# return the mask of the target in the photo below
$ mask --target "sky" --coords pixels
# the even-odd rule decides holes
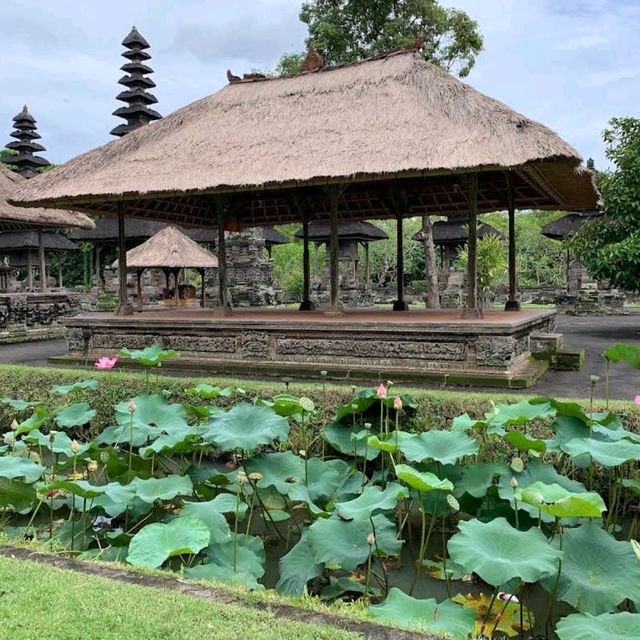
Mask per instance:
[[[134,24],[150,43],[158,109],[163,116],[226,85],[226,69],[238,74],[256,69],[273,69],[282,53],[303,50],[306,28],[298,19],[300,0],[0,0],[0,41],[2,45],[0,75],[0,147],[10,140],[11,119],[26,103],[37,121],[48,160],[59,163],[113,139],[108,132],[122,121],[110,113],[121,105],[114,98],[120,90],[121,42]],[[584,158],[593,157],[599,169],[607,166],[601,135],[611,117],[640,116],[640,0],[441,0],[442,4],[463,9],[478,22],[485,39],[485,48],[466,82],[524,114],[546,124],[574,146]]]

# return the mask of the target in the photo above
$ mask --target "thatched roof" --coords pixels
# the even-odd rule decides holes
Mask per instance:
[[[468,241],[468,221],[457,218],[452,220],[442,221],[437,221],[433,223],[433,237],[434,245],[438,246],[442,246],[453,245],[451,246],[465,245]],[[477,228],[477,234],[479,238],[490,236],[504,238],[503,234],[492,226],[483,222],[479,222]],[[422,230],[418,230],[412,237],[412,240],[419,242],[423,240]]]
[[[17,207],[8,203],[7,198],[17,187],[27,181],[23,177],[0,164],[0,229],[23,229],[35,227],[68,227],[75,226],[90,229],[94,226],[92,221],[84,214],[71,211],[37,208],[27,208]]]
[[[590,211],[586,212],[571,212],[544,226],[541,231],[544,236],[556,240],[562,240],[565,238],[575,236],[586,221],[603,214],[599,211]]]
[[[468,209],[462,173],[479,172],[479,211],[486,212],[504,208],[507,197],[506,172],[512,170],[516,208],[573,210],[595,208],[598,197],[591,172],[582,166],[579,154],[550,129],[489,98],[412,52],[404,51],[349,65],[280,78],[240,80],[118,140],[84,154],[31,181],[13,197],[20,205],[62,205],[92,212],[115,213],[119,202],[128,201],[127,214],[196,226],[211,217],[211,194],[233,193],[232,210],[243,225],[256,226],[301,220],[290,196],[301,191],[314,198],[314,219],[328,219],[328,203],[323,187],[332,183],[350,185],[339,201],[341,219],[396,217],[389,199],[390,188],[402,187],[407,199],[403,215],[464,213]]]
[[[266,227],[262,227],[258,229],[259,234],[264,240],[266,246],[270,246],[288,244],[290,239],[284,234],[270,226]]]
[[[32,231],[6,231],[0,232],[0,253],[5,252],[30,250],[39,248],[39,232],[31,230]],[[55,251],[72,251],[80,249],[76,244],[60,233],[48,232],[41,232],[42,240],[44,248],[46,252]]]
[[[116,217],[101,217],[95,221],[95,228],[87,230],[81,229],[72,231],[69,237],[76,241],[91,242],[95,244],[115,244],[118,240],[118,222]],[[167,226],[165,223],[145,219],[133,218],[125,218],[125,236],[127,240],[143,241],[151,237]],[[213,228],[205,229],[185,229],[174,225],[180,231],[196,242],[213,243],[217,240],[217,229]]]
[[[214,268],[218,266],[218,258],[174,227],[168,226],[157,233],[142,244],[128,251],[126,255],[127,268]],[[117,260],[112,266],[117,267]]]
[[[353,240],[363,242],[373,242],[388,239],[388,235],[385,231],[369,222],[365,221],[351,221],[338,224],[338,236],[339,240]],[[330,239],[330,225],[327,223],[309,223],[309,239],[314,242],[319,243],[328,243]],[[300,229],[295,232],[295,237],[302,239],[304,230]]]

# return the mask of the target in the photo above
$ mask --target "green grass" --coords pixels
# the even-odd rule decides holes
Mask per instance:
[[[231,605],[214,604],[205,600],[171,591],[120,583],[108,579],[55,568],[34,562],[0,557],[0,640],[226,640],[230,638],[242,640],[355,640],[362,636],[322,626],[286,621],[270,613]]]

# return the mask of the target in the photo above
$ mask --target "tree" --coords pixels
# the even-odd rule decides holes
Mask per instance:
[[[504,283],[508,270],[507,248],[504,240],[495,236],[485,236],[477,241],[477,273],[478,289],[484,306],[488,306],[488,293],[499,285]],[[466,273],[468,261],[468,247],[465,246],[460,252],[456,260],[456,268]]]
[[[323,58],[326,64],[334,65],[348,63],[379,54],[394,47],[411,45],[420,35],[424,40],[422,55],[426,60],[463,77],[468,75],[483,47],[483,39],[479,31],[477,23],[461,10],[441,6],[438,0],[312,0],[303,3],[299,19],[308,26],[307,45],[315,47]],[[286,54],[281,58],[278,70],[286,73],[297,72],[301,58],[304,54]]]
[[[640,291],[640,119],[628,118],[613,118],[603,135],[606,155],[613,165],[613,170],[597,173],[597,179],[601,192],[605,215],[586,222],[572,243],[590,274],[597,279],[608,279],[612,285],[632,291]]]

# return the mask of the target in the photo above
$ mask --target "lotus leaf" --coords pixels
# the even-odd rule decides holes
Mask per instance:
[[[198,518],[190,517],[179,517],[166,523],[155,523],[144,526],[131,540],[127,560],[131,564],[152,568],[160,567],[168,558],[179,555],[188,554],[197,554],[210,543],[210,532],[208,526]]]
[[[126,348],[120,349],[119,356],[128,358],[145,367],[155,367],[160,365],[164,360],[177,358],[181,355],[174,350],[163,350],[159,345],[155,344],[140,350],[131,351]]]
[[[0,403],[8,405],[14,410],[19,412],[24,411],[30,407],[34,404],[31,402],[19,399],[15,399],[8,397],[0,397]]]
[[[524,425],[531,421],[545,419],[556,415],[556,411],[549,402],[537,400],[536,402],[525,400],[512,404],[501,404],[497,405],[488,422],[488,428],[489,432],[493,429],[507,426]]]
[[[18,480],[5,477],[0,474],[0,507],[4,510],[12,507],[16,512],[27,512],[31,510],[36,494],[35,489],[35,485]],[[6,524],[2,531],[7,535],[8,533]]]
[[[475,455],[478,451],[478,444],[475,439],[456,431],[432,430],[420,434],[402,438],[398,447],[409,461],[420,462],[430,459],[446,464],[452,464],[464,456]]]
[[[211,399],[219,397],[223,397],[227,398],[232,396],[233,391],[230,387],[222,388],[210,385],[211,384],[202,383],[186,390],[187,395],[194,395],[206,399]]]
[[[454,486],[452,482],[448,480],[442,480],[432,473],[428,472],[421,472],[408,465],[401,464],[395,466],[395,472],[397,477],[412,488],[420,492],[425,492],[435,490],[439,490],[452,491]]]
[[[50,415],[43,407],[36,407],[30,417],[20,423],[17,432],[18,434],[23,433],[29,433],[34,430],[39,428],[50,419]]]
[[[380,454],[380,449],[368,446],[368,437],[373,434],[368,431],[352,425],[345,425],[335,422],[326,426],[324,433],[325,440],[333,447],[340,452],[346,455],[364,458],[365,454],[368,461],[375,460]]]
[[[640,614],[634,614],[626,612],[620,613],[607,613],[596,616],[585,614],[572,614],[560,620],[556,627],[556,632],[560,640],[638,640],[640,636]]]
[[[575,438],[562,445],[562,450],[573,458],[588,454],[593,460],[606,467],[616,467],[628,462],[640,460],[640,444],[626,440],[612,441],[603,441],[592,438]]]
[[[51,393],[59,395],[67,395],[71,393],[76,393],[80,391],[91,390],[95,390],[98,388],[99,384],[98,380],[92,379],[86,379],[80,382],[76,382],[66,385],[61,385],[55,386],[51,389]]]
[[[99,496],[105,492],[105,487],[93,485],[84,480],[78,480],[74,481],[70,480],[62,480],[51,483],[46,487],[47,491],[56,490],[66,491],[83,499],[92,499]]]
[[[602,355],[611,362],[615,363],[619,362],[623,362],[636,369],[640,369],[640,349],[633,345],[625,343],[616,343],[604,351]]]
[[[282,453],[259,454],[246,462],[246,469],[248,473],[259,473],[263,476],[257,483],[259,488],[274,487],[278,493],[287,495],[293,483],[298,482],[304,482],[305,478],[305,467],[304,460],[289,451]]]
[[[519,431],[511,430],[504,435],[504,439],[520,451],[536,451],[540,453],[544,453],[547,447],[545,442],[540,439],[532,438]]]
[[[8,456],[0,456],[0,477],[12,480],[23,478],[26,483],[30,484],[41,478],[46,468],[24,458],[7,455]]]
[[[368,436],[368,446],[391,454],[397,450],[397,443],[402,432],[393,432],[387,436],[377,435]]]
[[[345,519],[369,519],[373,513],[380,511],[390,511],[396,508],[399,499],[408,496],[408,490],[399,484],[391,483],[383,490],[376,486],[367,486],[360,496],[348,502],[340,502],[335,504],[335,512]]]
[[[316,562],[306,533],[306,531],[298,542],[286,555],[282,556],[279,563],[280,573],[280,578],[276,587],[281,594],[292,597],[301,597],[303,594],[308,581],[321,575],[323,570],[323,565]]]
[[[562,542],[563,557],[562,568],[558,590],[558,598],[570,604],[581,612],[595,615],[615,610],[617,606],[627,598],[636,601],[640,600],[640,566],[630,545],[626,542],[617,541],[608,533],[592,522],[587,522],[579,527],[565,530]],[[543,586],[550,591],[554,590],[555,576],[554,577],[542,580]],[[553,541],[554,546],[559,547],[560,541],[557,539]]]
[[[475,614],[473,610],[462,607],[450,600],[439,603],[434,599],[421,600],[412,597],[393,586],[384,602],[379,605],[369,607],[369,617],[381,622],[391,623],[403,628],[453,638],[457,640],[466,640],[473,630],[475,622]]]
[[[190,496],[193,492],[193,487],[192,482],[189,476],[170,475],[162,478],[153,478],[145,479],[135,478],[130,484],[136,489],[136,496],[145,502],[151,504],[158,500],[171,500],[179,496]]]
[[[263,445],[267,445],[277,440],[285,441],[289,433],[289,425],[287,419],[277,415],[273,410],[267,407],[253,405],[241,402],[228,411],[217,414],[206,424],[198,428],[205,442],[214,444],[223,451],[252,451]]]
[[[547,484],[537,481],[521,489],[516,490],[515,495],[518,501],[529,504],[540,510],[557,518],[579,518],[584,517],[599,518],[606,509],[606,505],[599,494],[591,492],[570,492],[558,484]]]
[[[210,502],[186,502],[181,512],[180,517],[193,517],[199,519],[207,525],[210,531],[210,542],[221,543],[231,539],[231,532],[226,518],[220,513],[212,509]]]
[[[496,480],[502,476],[510,473],[509,467],[505,463],[499,462],[493,463],[478,463],[464,467],[462,479],[455,485],[455,494],[460,496],[466,493],[477,498],[481,498],[485,496],[489,488],[494,485]]]
[[[335,418],[336,422],[340,422],[345,418],[350,417],[354,414],[360,414],[364,413],[374,405],[379,405],[382,399],[378,398],[376,390],[372,389],[364,389],[357,392],[351,400],[337,408]],[[414,400],[410,396],[403,394],[399,394],[403,404],[403,409],[413,410],[417,406]],[[390,409],[393,409],[395,396],[390,396],[382,400],[383,404]]]
[[[380,513],[372,518],[373,526],[369,520],[359,520],[345,521],[335,516],[328,519],[321,518],[312,524],[308,529],[308,539],[316,562],[340,566],[346,570],[352,570],[367,560],[370,548],[367,539],[375,528],[376,542],[376,547],[383,555],[399,555],[403,541],[396,539],[396,525]]]
[[[162,454],[166,455],[171,454],[191,452],[195,450],[196,446],[195,442],[198,437],[197,431],[193,428],[187,425],[179,425],[172,428],[171,433],[164,433],[157,437],[149,446],[139,448],[139,453],[142,458],[148,458],[155,454]]]
[[[96,410],[92,409],[88,403],[76,403],[63,408],[56,413],[55,417],[55,421],[58,427],[62,428],[81,427],[89,423],[97,414]]]
[[[136,496],[136,486],[133,484],[123,485],[117,482],[112,482],[101,487],[105,491],[101,495],[96,497],[93,502],[93,506],[100,507],[104,510],[107,515],[111,517],[117,517],[126,511],[133,503]]]
[[[491,585],[500,586],[514,578],[519,578],[528,583],[536,582],[541,578],[556,572],[560,552],[550,545],[542,532],[535,527],[527,531],[519,531],[511,526],[505,518],[497,518],[486,524],[478,520],[462,521],[458,525],[460,531],[449,540],[448,547],[450,558],[470,572],[474,572]]]
[[[42,434],[39,430],[35,429],[25,436],[25,441],[34,444],[55,454],[62,454],[69,458],[74,456],[81,457],[90,449],[91,444],[81,444],[75,454],[72,448],[72,441],[66,433],[60,432],[53,434],[53,443],[51,440],[51,434]]]

